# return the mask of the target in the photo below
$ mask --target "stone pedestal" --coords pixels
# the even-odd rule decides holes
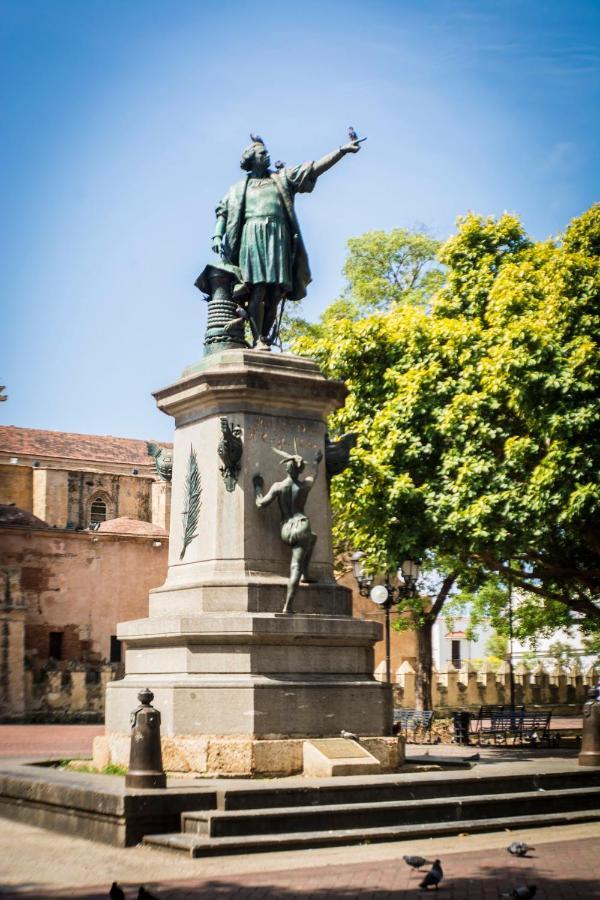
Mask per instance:
[[[281,541],[278,504],[262,509],[256,508],[252,478],[261,473],[267,488],[286,474],[273,448],[301,454],[308,463],[303,475],[312,474],[314,454],[324,449],[325,418],[344,401],[345,386],[324,379],[313,362],[292,356],[239,349],[211,355],[172,386],[155,393],[159,408],[175,418],[169,569],[165,585],[150,592],[149,618],[119,624],[117,637],[126,642],[125,678],[107,686],[106,737],[103,748],[121,746],[129,730],[129,716],[141,688],[150,687],[162,716],[163,740],[177,769],[177,747],[211,746],[214,752],[206,771],[219,772],[219,745],[224,747],[223,771],[232,772],[230,747],[238,742],[246,754],[239,774],[262,769],[248,760],[273,755],[273,742],[339,735],[342,729],[370,737],[391,735],[391,690],[373,678],[373,645],[381,636],[381,625],[352,618],[350,590],[336,585],[333,577],[330,508],[323,462],[305,510],[318,537],[310,570],[319,583],[300,586],[292,614],[282,614],[290,562],[290,548]],[[235,490],[226,490],[217,452],[223,417],[242,430],[243,452]],[[201,501],[195,537],[183,548],[183,517],[187,502],[186,481],[191,450],[196,456],[201,484]],[[250,743],[269,741],[269,755],[247,750]],[[199,752],[190,770],[204,771]]]

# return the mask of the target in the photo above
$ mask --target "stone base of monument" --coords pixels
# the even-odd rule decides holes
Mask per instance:
[[[352,616],[351,592],[334,581],[325,434],[327,416],[344,402],[345,385],[325,379],[313,361],[289,355],[232,349],[208,356],[175,383],[155,394],[160,409],[175,419],[169,565],[166,582],[150,592],[148,618],[119,623],[117,635],[125,644],[125,677],[106,686],[106,735],[97,741],[95,755],[106,763],[127,764],[129,720],[140,690],[149,687],[160,712],[163,760],[166,771],[205,775],[269,776],[302,773],[304,739],[338,738],[342,731],[352,732],[379,749],[371,751],[387,772],[396,768],[401,760],[398,741],[392,737],[392,687],[374,680],[374,644],[383,637],[380,624]],[[282,523],[299,516],[315,537],[309,573],[316,582],[299,585],[290,613],[283,614],[293,548],[282,537]],[[286,481],[287,499],[261,506],[256,503],[255,480],[260,475],[267,497],[269,488],[287,478],[289,455],[306,463],[294,483]],[[233,440],[237,454],[227,456],[225,441]]]
[[[318,755],[324,760],[330,744],[352,744],[351,751],[356,753],[355,747],[360,747],[360,759],[372,764],[372,768],[356,765],[357,756],[351,758],[344,772],[340,767],[346,759],[330,760],[334,768],[326,762],[322,765],[312,764],[310,753],[308,772],[305,748],[308,742],[302,739],[257,739],[252,737],[212,735],[182,735],[162,736],[161,743],[163,766],[170,775],[194,777],[281,777],[302,774],[318,777],[343,774],[366,774],[397,771],[404,764],[404,741],[398,737],[361,737],[360,744],[334,739],[309,742],[316,747],[323,746]],[[128,733],[109,733],[94,740],[93,765],[100,770],[110,763],[126,767],[129,759],[130,738]]]

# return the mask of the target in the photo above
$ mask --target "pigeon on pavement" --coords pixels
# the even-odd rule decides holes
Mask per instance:
[[[507,848],[507,850],[512,856],[525,857],[530,850],[535,850],[535,848],[530,846],[523,842],[514,841]]]
[[[109,896],[110,900],[125,900],[125,895],[123,891],[116,881],[113,882],[109,891]]]
[[[537,891],[537,885],[518,885],[509,893],[504,893],[500,895],[501,897],[512,898],[512,900],[531,900],[535,895]]]
[[[402,859],[411,867],[414,869],[421,869],[429,861],[422,857],[414,855],[403,855]]]
[[[435,887],[437,891],[439,883],[443,880],[443,871],[441,865],[440,860],[436,858],[431,868],[419,886],[422,889],[426,890],[430,887]]]

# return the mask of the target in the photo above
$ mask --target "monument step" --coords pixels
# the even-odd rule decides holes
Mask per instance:
[[[360,781],[356,778],[339,778],[336,783],[317,783],[288,786],[265,786],[232,787],[217,791],[217,810],[244,810],[357,803],[366,803],[451,797],[463,795],[485,794],[600,786],[600,770],[580,768],[572,771],[549,772],[533,776],[529,774],[497,773],[475,777],[471,773],[449,772],[413,776],[408,782],[405,775],[396,781],[392,775]]]
[[[465,819],[475,820],[512,814],[525,815],[533,810],[537,813],[554,813],[581,810],[600,809],[600,790],[596,787],[581,787],[558,790],[538,790],[504,793],[408,799],[374,803],[356,803],[249,810],[183,812],[181,818],[182,832],[209,836],[213,838],[251,836],[324,830],[350,830],[410,824],[419,825],[437,822],[459,822]]]
[[[518,816],[506,816],[481,819],[368,828],[289,833],[215,838],[186,833],[157,834],[144,837],[143,844],[164,849],[188,853],[193,857],[302,849],[335,845],[346,845],[390,841],[406,841],[468,833],[478,833],[496,831],[516,831],[520,829],[600,821],[600,809],[592,810],[551,813],[535,813]]]

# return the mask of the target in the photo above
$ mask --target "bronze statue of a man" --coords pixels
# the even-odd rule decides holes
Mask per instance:
[[[216,209],[216,226],[211,248],[229,265],[239,270],[239,276],[249,291],[247,313],[255,349],[268,350],[275,335],[278,304],[282,299],[301,300],[311,279],[308,260],[294,208],[294,198],[297,193],[312,192],[318,178],[348,153],[357,153],[361,144],[356,138],[316,162],[309,162],[293,167],[279,166],[277,172],[271,171],[269,154],[262,139],[251,135],[252,143],[243,153],[240,165],[249,175],[233,185]]]
[[[281,539],[292,548],[292,558],[283,613],[291,612],[291,605],[301,579],[306,582],[314,582],[309,573],[309,566],[317,537],[312,531],[310,522],[304,511],[309,492],[312,488],[318,473],[319,464],[323,456],[321,451],[317,452],[314,459],[315,469],[314,475],[308,476],[300,482],[299,475],[304,471],[305,461],[299,454],[285,454],[281,451],[274,450],[283,457],[281,462],[286,465],[287,478],[273,484],[265,496],[263,493],[264,482],[262,476],[256,474],[253,479],[256,504],[260,509],[266,507],[277,499],[281,518]]]

